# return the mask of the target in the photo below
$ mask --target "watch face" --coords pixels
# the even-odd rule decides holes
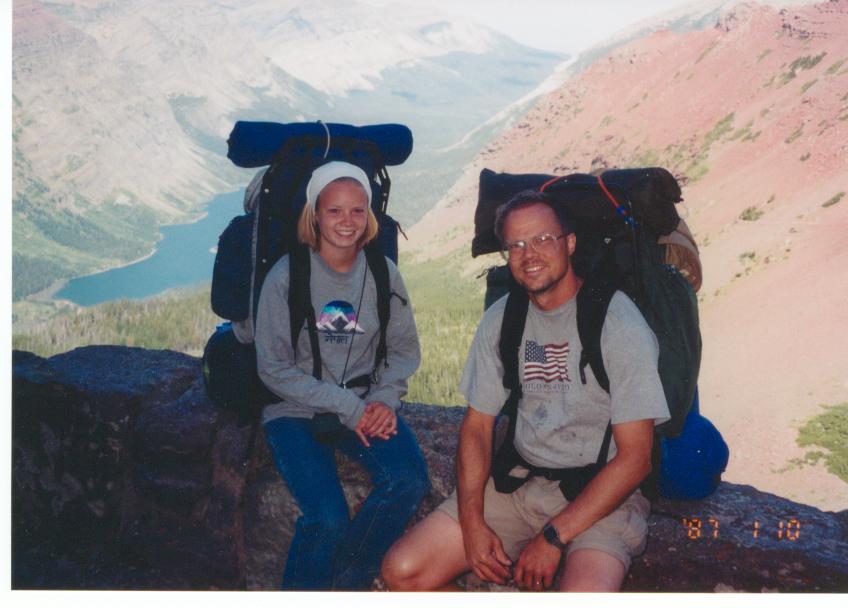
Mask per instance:
[[[546,541],[550,544],[562,550],[566,547],[560,540],[556,528],[548,522],[543,529],[543,535]]]

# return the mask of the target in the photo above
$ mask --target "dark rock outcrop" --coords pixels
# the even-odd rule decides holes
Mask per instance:
[[[217,410],[205,396],[198,359],[174,352],[103,346],[79,349],[47,359],[16,350],[13,354],[12,586],[18,589],[273,589],[278,587],[298,508],[274,468],[261,431],[239,426],[230,414]],[[655,506],[648,550],[634,563],[624,588],[631,591],[848,591],[848,512],[828,513],[744,486],[723,483],[710,498],[696,502],[659,501]],[[416,517],[429,513],[454,487],[454,456],[462,409],[406,404],[402,414],[415,431],[430,468],[432,489]],[[353,509],[370,489],[363,470],[339,456],[340,476]],[[489,588],[470,576],[460,581],[468,588]]]

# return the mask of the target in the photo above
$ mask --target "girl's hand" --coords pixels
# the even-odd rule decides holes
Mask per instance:
[[[397,434],[397,418],[395,412],[388,406],[384,403],[375,401],[370,402],[366,405],[365,412],[361,420],[363,434],[368,437],[376,437],[382,439],[388,439],[392,436]]]

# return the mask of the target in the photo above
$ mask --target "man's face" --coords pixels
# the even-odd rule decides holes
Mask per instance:
[[[557,237],[562,235],[562,229],[553,210],[543,204],[535,204],[511,212],[507,217],[503,229],[504,240],[507,244],[523,240],[527,245],[522,252],[510,255],[509,266],[514,278],[533,298],[547,294],[555,294],[564,287],[564,280],[569,271],[569,257],[574,251],[576,241],[574,233],[559,239],[549,251],[540,254],[529,244],[533,238],[546,233]]]

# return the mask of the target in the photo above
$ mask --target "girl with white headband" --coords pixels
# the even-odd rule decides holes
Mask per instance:
[[[420,348],[409,299],[397,267],[388,260],[391,297],[389,323],[386,330],[387,366],[381,364],[372,384],[350,388],[348,381],[372,375],[379,335],[376,285],[362,248],[378,234],[378,223],[371,209],[371,185],[366,173],[356,165],[335,161],[316,168],[306,188],[306,203],[298,222],[298,240],[309,247],[310,287],[320,345],[321,380],[312,377],[313,361],[308,331],[301,331],[296,345],[291,343],[288,302],[290,255],[280,259],[268,274],[260,296],[255,337],[260,378],[282,401],[267,406],[262,414],[265,431],[276,465],[301,510],[287,560],[282,587],[291,590],[368,589],[378,573],[384,552],[402,533],[429,488],[427,469],[415,437],[397,413],[408,380],[420,364]],[[374,488],[351,520],[333,459],[336,448],[361,463],[369,471]]]

